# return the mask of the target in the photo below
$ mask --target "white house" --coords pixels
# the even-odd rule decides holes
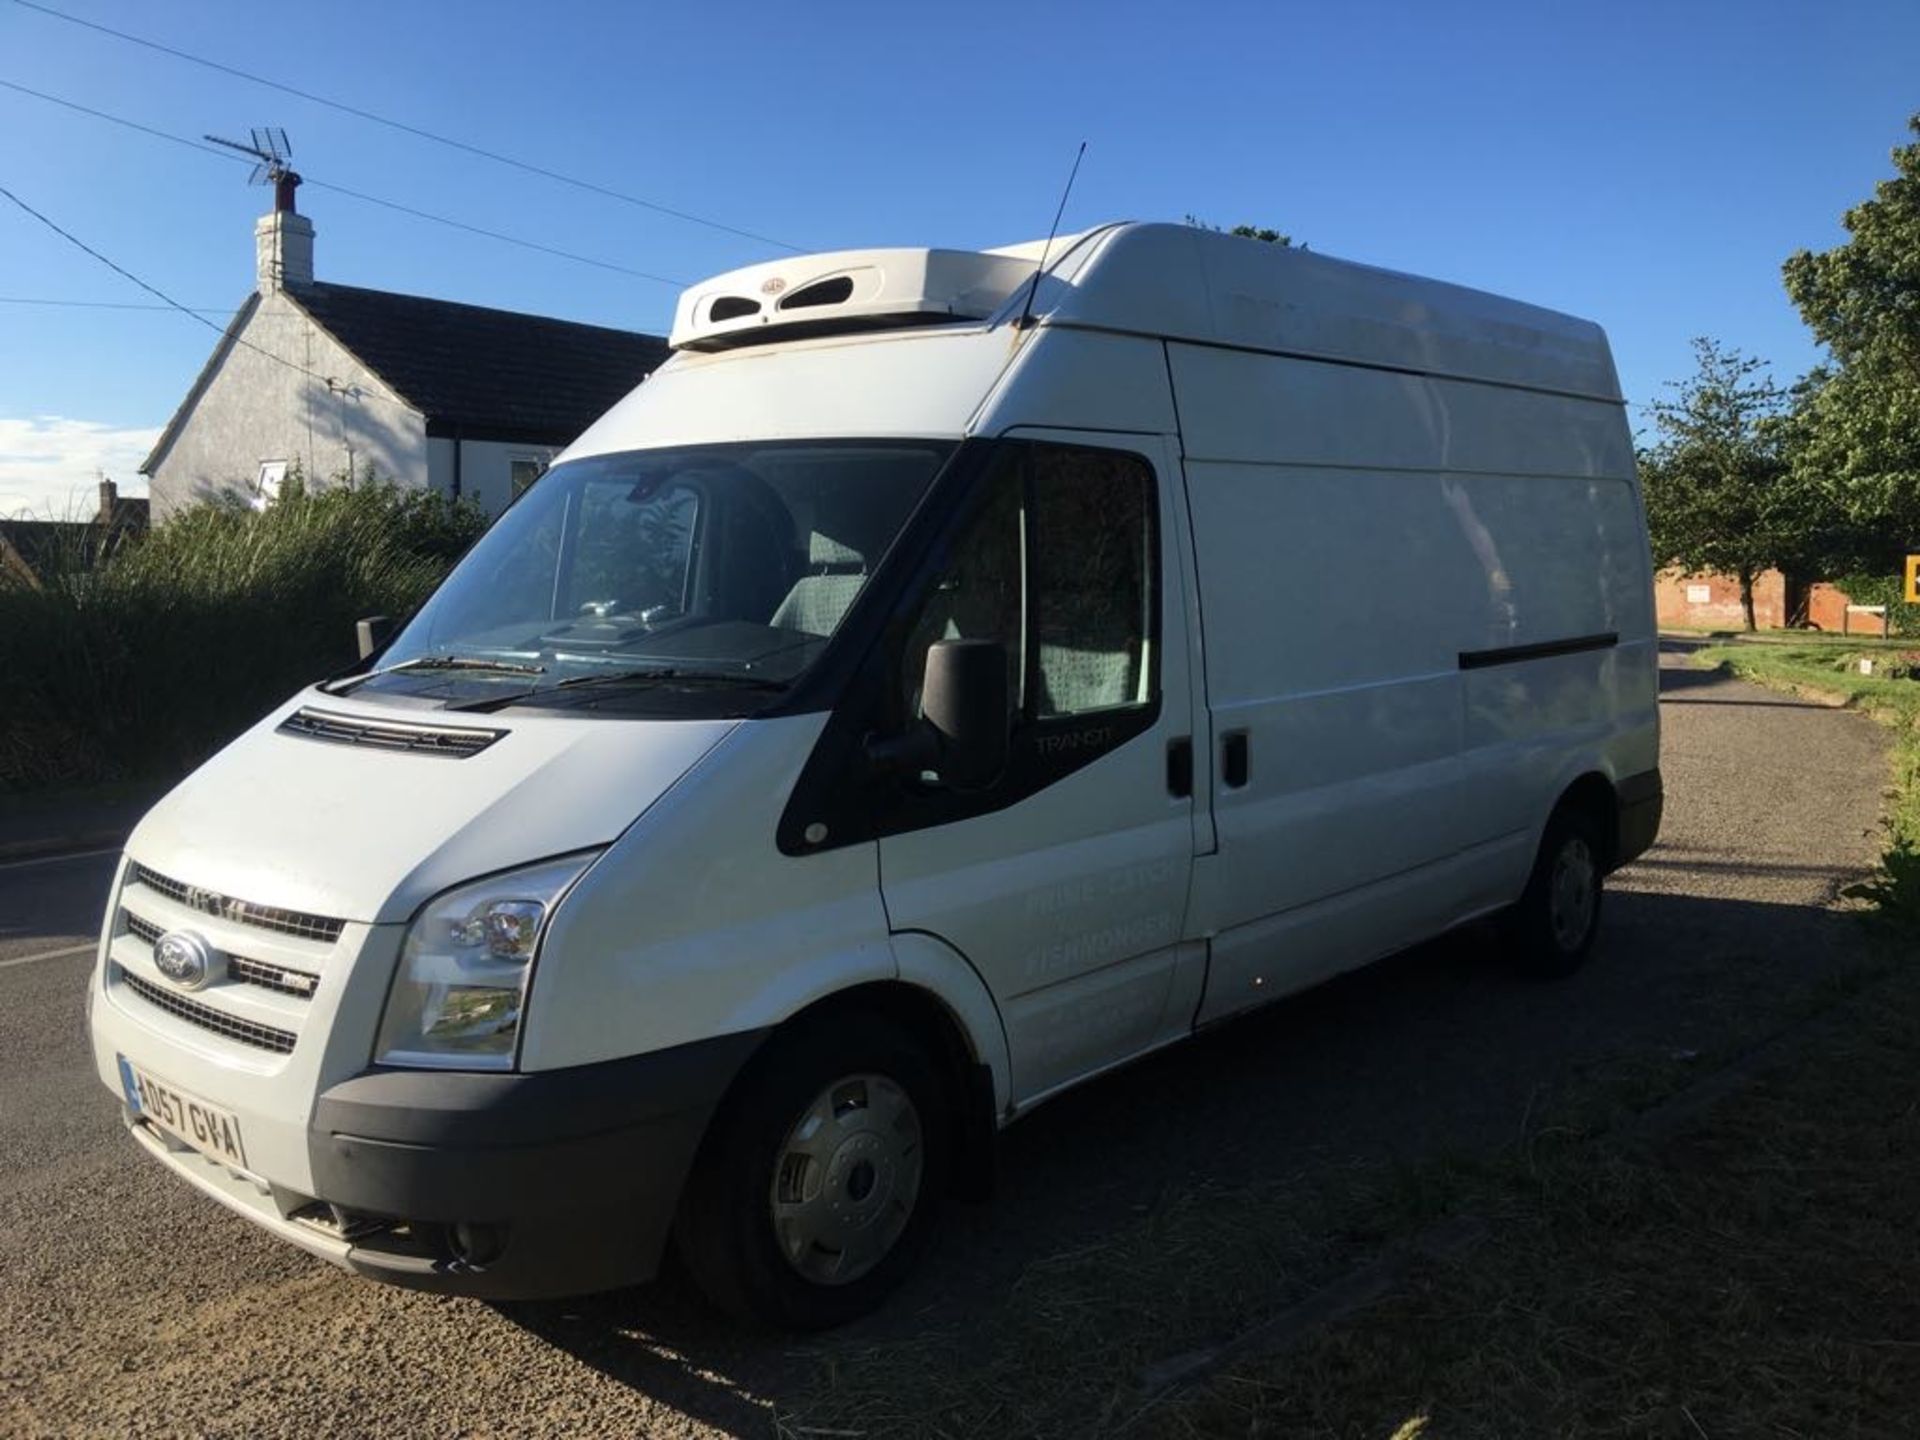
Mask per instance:
[[[293,208],[291,186],[284,186],[274,211],[256,223],[257,287],[240,308],[143,465],[156,524],[189,504],[225,493],[268,497],[295,463],[310,485],[371,467],[382,479],[475,499],[495,514],[563,447],[667,357],[667,346],[658,336],[314,280],[314,226]]]

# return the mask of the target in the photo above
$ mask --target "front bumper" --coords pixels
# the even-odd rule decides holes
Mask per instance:
[[[552,1298],[640,1283],[655,1275],[683,1185],[714,1108],[765,1032],[724,1036],[638,1057],[556,1071],[523,1074],[374,1070],[328,1088],[317,1097],[308,1138],[311,1195],[245,1177],[174,1143],[129,1115],[129,1125],[142,1145],[205,1193],[279,1236],[334,1264],[393,1284],[492,1299]]]

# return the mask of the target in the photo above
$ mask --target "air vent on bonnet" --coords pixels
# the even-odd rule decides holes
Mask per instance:
[[[332,743],[466,759],[488,747],[507,732],[499,730],[471,728],[448,728],[398,721],[375,720],[303,708],[285,719],[277,728],[279,733]]]

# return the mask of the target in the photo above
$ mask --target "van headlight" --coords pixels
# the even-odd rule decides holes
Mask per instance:
[[[559,899],[599,854],[596,850],[501,874],[440,894],[421,909],[408,929],[383,1016],[375,1056],[378,1063],[403,1066],[470,1069],[511,1069],[533,961],[546,924]]]

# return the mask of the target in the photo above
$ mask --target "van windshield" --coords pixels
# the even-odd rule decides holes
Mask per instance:
[[[445,699],[451,708],[563,703],[601,709],[655,708],[662,696],[698,691],[725,709],[744,699],[755,709],[799,678],[818,657],[954,447],[946,441],[767,442],[648,450],[582,458],[554,467],[493,525],[366,674],[348,677],[332,687]]]

